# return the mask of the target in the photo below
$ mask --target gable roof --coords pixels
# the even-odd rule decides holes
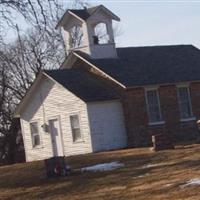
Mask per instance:
[[[90,14],[87,9],[83,9],[79,10],[75,9],[70,9],[67,11],[70,11],[77,16],[84,20],[87,20],[90,16]]]
[[[106,59],[92,59],[88,56],[81,52],[77,52],[80,56],[84,58],[89,62],[119,82],[127,87],[131,87],[148,85],[161,84],[177,83],[178,82],[195,81],[200,80],[200,50],[195,47],[191,45],[174,45],[170,46],[161,46],[141,47],[137,47],[117,48],[118,58]]]
[[[90,8],[80,9],[71,9],[67,10],[70,11],[77,16],[84,20],[87,20],[95,11],[101,7],[101,5],[93,7]]]
[[[44,71],[44,74],[45,73],[56,81],[81,99],[86,102],[96,101],[100,101],[118,99],[119,97],[116,93],[103,82],[97,78],[96,78],[92,75],[82,70],[78,69],[60,69],[58,70],[52,70]]]
[[[75,95],[84,101],[87,102],[101,101],[114,100],[119,99],[119,95],[115,94],[117,93],[109,87],[103,82],[97,78],[96,78],[90,74],[80,69],[59,69],[57,70],[49,70],[41,71],[38,75],[33,83],[17,107],[15,111],[14,116],[15,118],[20,117],[20,114],[25,106],[37,88],[37,86],[41,81],[44,76],[50,78],[54,81],[58,83],[67,89]]]
[[[84,20],[86,20],[91,16],[97,11],[101,9],[105,10],[112,18],[118,21],[120,20],[119,17],[118,17],[112,12],[104,6],[103,5],[98,5],[98,6],[82,9],[69,9],[69,11],[70,11],[77,16]]]
[[[80,19],[84,21],[85,21],[90,17],[97,11],[101,9],[103,9],[110,17],[111,15],[111,18],[117,21],[121,21],[119,20],[121,19],[112,12],[104,6],[103,5],[99,5],[94,7],[89,8],[79,9],[68,9],[61,18],[56,26],[57,29],[61,24],[62,26],[63,21],[67,19],[65,18],[68,18],[70,14],[72,14],[79,18]]]

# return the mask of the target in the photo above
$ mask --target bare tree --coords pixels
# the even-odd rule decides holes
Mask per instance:
[[[61,3],[57,3],[60,1],[56,0],[0,0],[0,19],[5,21],[8,25],[15,25],[17,21],[13,18],[17,15],[15,14],[23,16],[26,21],[27,19],[27,22],[32,24],[33,26],[37,26],[41,24],[47,24],[47,18],[51,17],[53,20],[55,17],[55,15],[59,15],[59,10],[62,10],[63,5],[62,7]],[[5,26],[5,22],[3,25]]]
[[[23,144],[20,135],[20,130],[19,121],[13,118],[13,114],[18,104],[26,93],[41,69],[55,69],[59,67],[66,55],[66,47],[61,33],[55,29],[58,20],[64,12],[62,1],[56,0],[0,0],[0,161],[3,160],[9,163],[15,162],[15,153],[20,151]],[[23,34],[21,26],[17,25],[15,18],[16,13],[24,18],[29,25],[29,29]],[[16,39],[12,43],[5,41],[5,33],[6,27],[11,28],[16,35]],[[89,5],[87,1],[75,0],[71,3],[70,8],[82,8]],[[80,43],[82,35],[77,28],[74,34],[73,41],[75,45]]]
[[[41,69],[51,69],[58,68],[66,55],[65,54],[65,45],[61,34],[55,30],[55,26],[63,11],[63,5],[58,3],[56,0],[9,0],[0,0],[0,22],[1,20],[0,28],[6,29],[4,28],[7,26],[11,27],[17,37],[15,41],[11,43],[5,42],[4,39],[3,31],[0,32],[0,160],[3,160],[9,163],[15,162],[15,154],[22,146],[22,140],[19,140],[19,122],[13,118],[13,114],[16,107],[26,93],[30,86]],[[32,26],[22,35],[21,27],[15,24],[18,23],[13,18],[13,12],[24,17],[24,18]]]
[[[74,1],[70,1],[68,5],[69,8],[74,9],[81,9],[85,7],[86,7],[86,8],[91,6],[91,3],[88,2],[88,0],[72,0]]]

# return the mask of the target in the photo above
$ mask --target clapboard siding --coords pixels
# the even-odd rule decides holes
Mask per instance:
[[[127,146],[126,129],[125,131],[124,120],[123,111],[121,103],[118,101],[108,101],[106,102],[92,103],[88,104],[88,113],[90,124],[91,131],[92,135],[92,145],[93,151],[100,151],[118,149],[126,147]]]
[[[26,153],[26,157],[27,161],[39,160],[47,158],[52,156],[52,147],[50,135],[49,133],[46,133],[42,130],[41,125],[48,122],[48,120],[54,118],[59,117],[60,121],[62,141],[63,141],[64,154],[67,156],[71,155],[88,153],[92,151],[91,146],[91,142],[89,125],[87,113],[87,108],[86,103],[81,100],[63,87],[62,86],[43,76],[41,83],[38,86],[34,95],[26,106],[26,109],[22,112],[21,117],[21,123],[23,132],[25,149]],[[71,127],[69,119],[69,115],[74,113],[78,113],[80,118],[81,132],[83,135],[84,141],[79,143],[73,143],[72,138]],[[41,142],[41,147],[37,148],[32,148],[32,143],[30,129],[30,121],[38,121],[40,130]]]

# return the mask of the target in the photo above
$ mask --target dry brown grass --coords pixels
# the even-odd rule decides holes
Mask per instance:
[[[125,167],[108,172],[99,172],[97,173],[87,172],[80,174],[75,174],[68,177],[47,180],[45,176],[44,166],[43,162],[37,162],[0,167],[0,199],[19,200],[47,199],[82,200],[109,200],[113,199],[130,200],[136,199],[137,200],[163,200],[167,199],[174,200],[182,199],[196,200],[200,200],[200,186],[189,186],[184,188],[180,187],[188,180],[195,178],[200,178],[200,145],[178,145],[175,150],[170,150],[158,152],[152,152],[147,148],[122,150],[118,151],[108,152],[72,157],[66,160],[75,168],[83,167],[99,163],[114,161],[120,161],[124,163]],[[159,164],[159,165],[146,168],[142,167],[148,164]]]

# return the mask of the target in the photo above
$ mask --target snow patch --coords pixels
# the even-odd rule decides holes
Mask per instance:
[[[182,188],[184,188],[188,186],[195,185],[200,185],[200,178],[195,178],[193,179],[192,179],[188,181],[183,185],[179,186]]]
[[[145,174],[137,176],[137,178],[140,178],[145,177],[149,175],[148,173]]]
[[[175,184],[171,183],[168,183],[170,184],[166,184],[165,187],[169,187]]]
[[[119,168],[124,167],[124,164],[116,161],[115,162],[105,163],[95,165],[86,167],[85,168],[81,168],[81,170],[82,172],[87,171],[97,172],[98,171],[109,171]]]
[[[149,175],[149,173],[144,173],[146,174],[142,174],[138,176],[133,177],[133,179],[141,178],[145,177]]]
[[[157,164],[149,164],[142,166],[142,169],[145,169],[153,167],[160,166],[163,164],[161,163]]]

